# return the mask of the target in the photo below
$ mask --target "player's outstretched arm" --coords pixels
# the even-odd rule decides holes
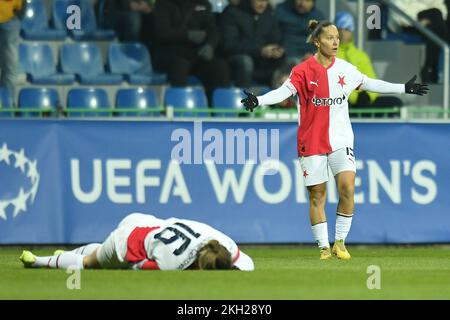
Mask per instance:
[[[249,92],[246,90],[244,90],[244,94],[245,94],[248,96],[240,101],[244,106],[247,111],[253,112],[254,109],[258,106],[259,106],[259,102],[257,98],[253,93]]]
[[[414,77],[408,81],[405,85],[405,93],[408,94],[414,94],[422,96],[422,95],[427,94],[429,89],[427,84],[415,83],[417,77],[415,74]]]
[[[364,81],[361,87],[361,89],[368,91],[379,93],[393,94],[404,94],[402,93],[411,94],[422,95],[426,94],[429,89],[428,88],[427,84],[415,83],[417,76],[414,77],[404,84],[396,84],[388,82],[381,80],[373,79],[365,77]]]
[[[253,112],[254,109],[260,105],[271,105],[279,103],[292,96],[291,90],[287,86],[283,85],[276,89],[271,91],[261,96],[257,96],[252,93],[244,89],[244,93],[248,96],[240,101],[244,106],[247,111]]]

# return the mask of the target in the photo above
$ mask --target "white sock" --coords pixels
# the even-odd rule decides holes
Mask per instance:
[[[352,219],[353,215],[344,215],[340,213],[337,213],[335,231],[335,240],[345,240],[349,232],[351,227]]]
[[[101,244],[99,243],[93,243],[75,249],[70,251],[70,252],[86,256],[87,255],[89,255],[94,252],[97,248],[101,246]]]
[[[33,265],[33,267],[44,267],[60,269],[66,269],[70,267],[74,268],[83,269],[83,260],[84,256],[82,255],[71,252],[66,252],[59,255],[42,257],[37,257],[36,261]]]
[[[326,222],[319,223],[312,226],[311,227],[313,233],[314,239],[320,248],[325,248],[323,247],[329,248],[330,246],[328,238],[328,233],[327,222],[325,221]]]

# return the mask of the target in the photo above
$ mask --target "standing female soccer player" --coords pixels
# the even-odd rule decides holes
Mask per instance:
[[[381,93],[404,93],[421,95],[426,94],[428,89],[426,85],[415,83],[415,76],[405,84],[397,84],[371,79],[359,72],[355,66],[335,57],[339,46],[339,34],[336,26],[326,21],[319,22],[312,20],[309,24],[312,42],[318,51],[307,60],[292,69],[290,77],[277,89],[258,97],[246,91],[247,97],[241,101],[247,110],[251,111],[259,105],[269,105],[276,104],[294,95],[298,95],[299,123],[297,141],[297,149],[310,200],[309,212],[312,232],[320,250],[320,259],[330,259],[333,253],[340,259],[350,259],[351,257],[345,246],[345,240],[350,230],[354,208],[354,192],[356,169],[353,145],[354,139],[348,111],[348,97],[355,88]],[[339,197],[335,234],[335,242],[331,252],[330,248],[325,211],[326,185],[328,178],[328,165],[336,180]]]
[[[252,259],[240,250],[233,240],[219,231],[205,224],[189,220],[173,218],[162,220],[150,215],[138,213],[133,213],[124,218],[117,227],[102,244],[93,243],[76,249],[72,251],[55,253],[53,256],[41,257],[36,256],[29,251],[24,251],[20,257],[25,267],[37,268],[42,267],[66,269],[70,267],[81,269],[132,269],[163,270],[208,269],[237,269],[247,271],[255,270]]]

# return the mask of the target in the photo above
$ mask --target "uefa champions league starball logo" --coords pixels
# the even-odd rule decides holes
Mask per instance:
[[[21,187],[17,192],[17,196],[9,199],[2,199],[0,194],[0,219],[7,220],[6,209],[11,205],[14,207],[13,212],[13,219],[19,214],[27,210],[27,202],[29,201],[30,204],[34,203],[39,184],[40,176],[37,170],[37,160],[31,160],[26,157],[23,147],[19,152],[8,149],[7,143],[4,143],[0,149],[0,164],[3,164],[11,168],[19,169],[22,174],[29,178],[31,185],[28,189]]]

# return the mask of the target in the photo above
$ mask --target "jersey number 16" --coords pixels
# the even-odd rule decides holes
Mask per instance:
[[[154,238],[159,240],[165,244],[170,244],[180,239],[183,241],[180,247],[173,251],[173,254],[177,256],[182,254],[187,248],[191,242],[191,238],[185,233],[181,230],[177,228],[171,227],[167,227],[159,233],[154,236]],[[196,238],[199,238],[201,234],[194,232],[191,228],[184,224],[177,221],[174,225],[176,225],[180,227]],[[162,235],[167,231],[171,231],[174,235],[170,238],[166,238]]]

